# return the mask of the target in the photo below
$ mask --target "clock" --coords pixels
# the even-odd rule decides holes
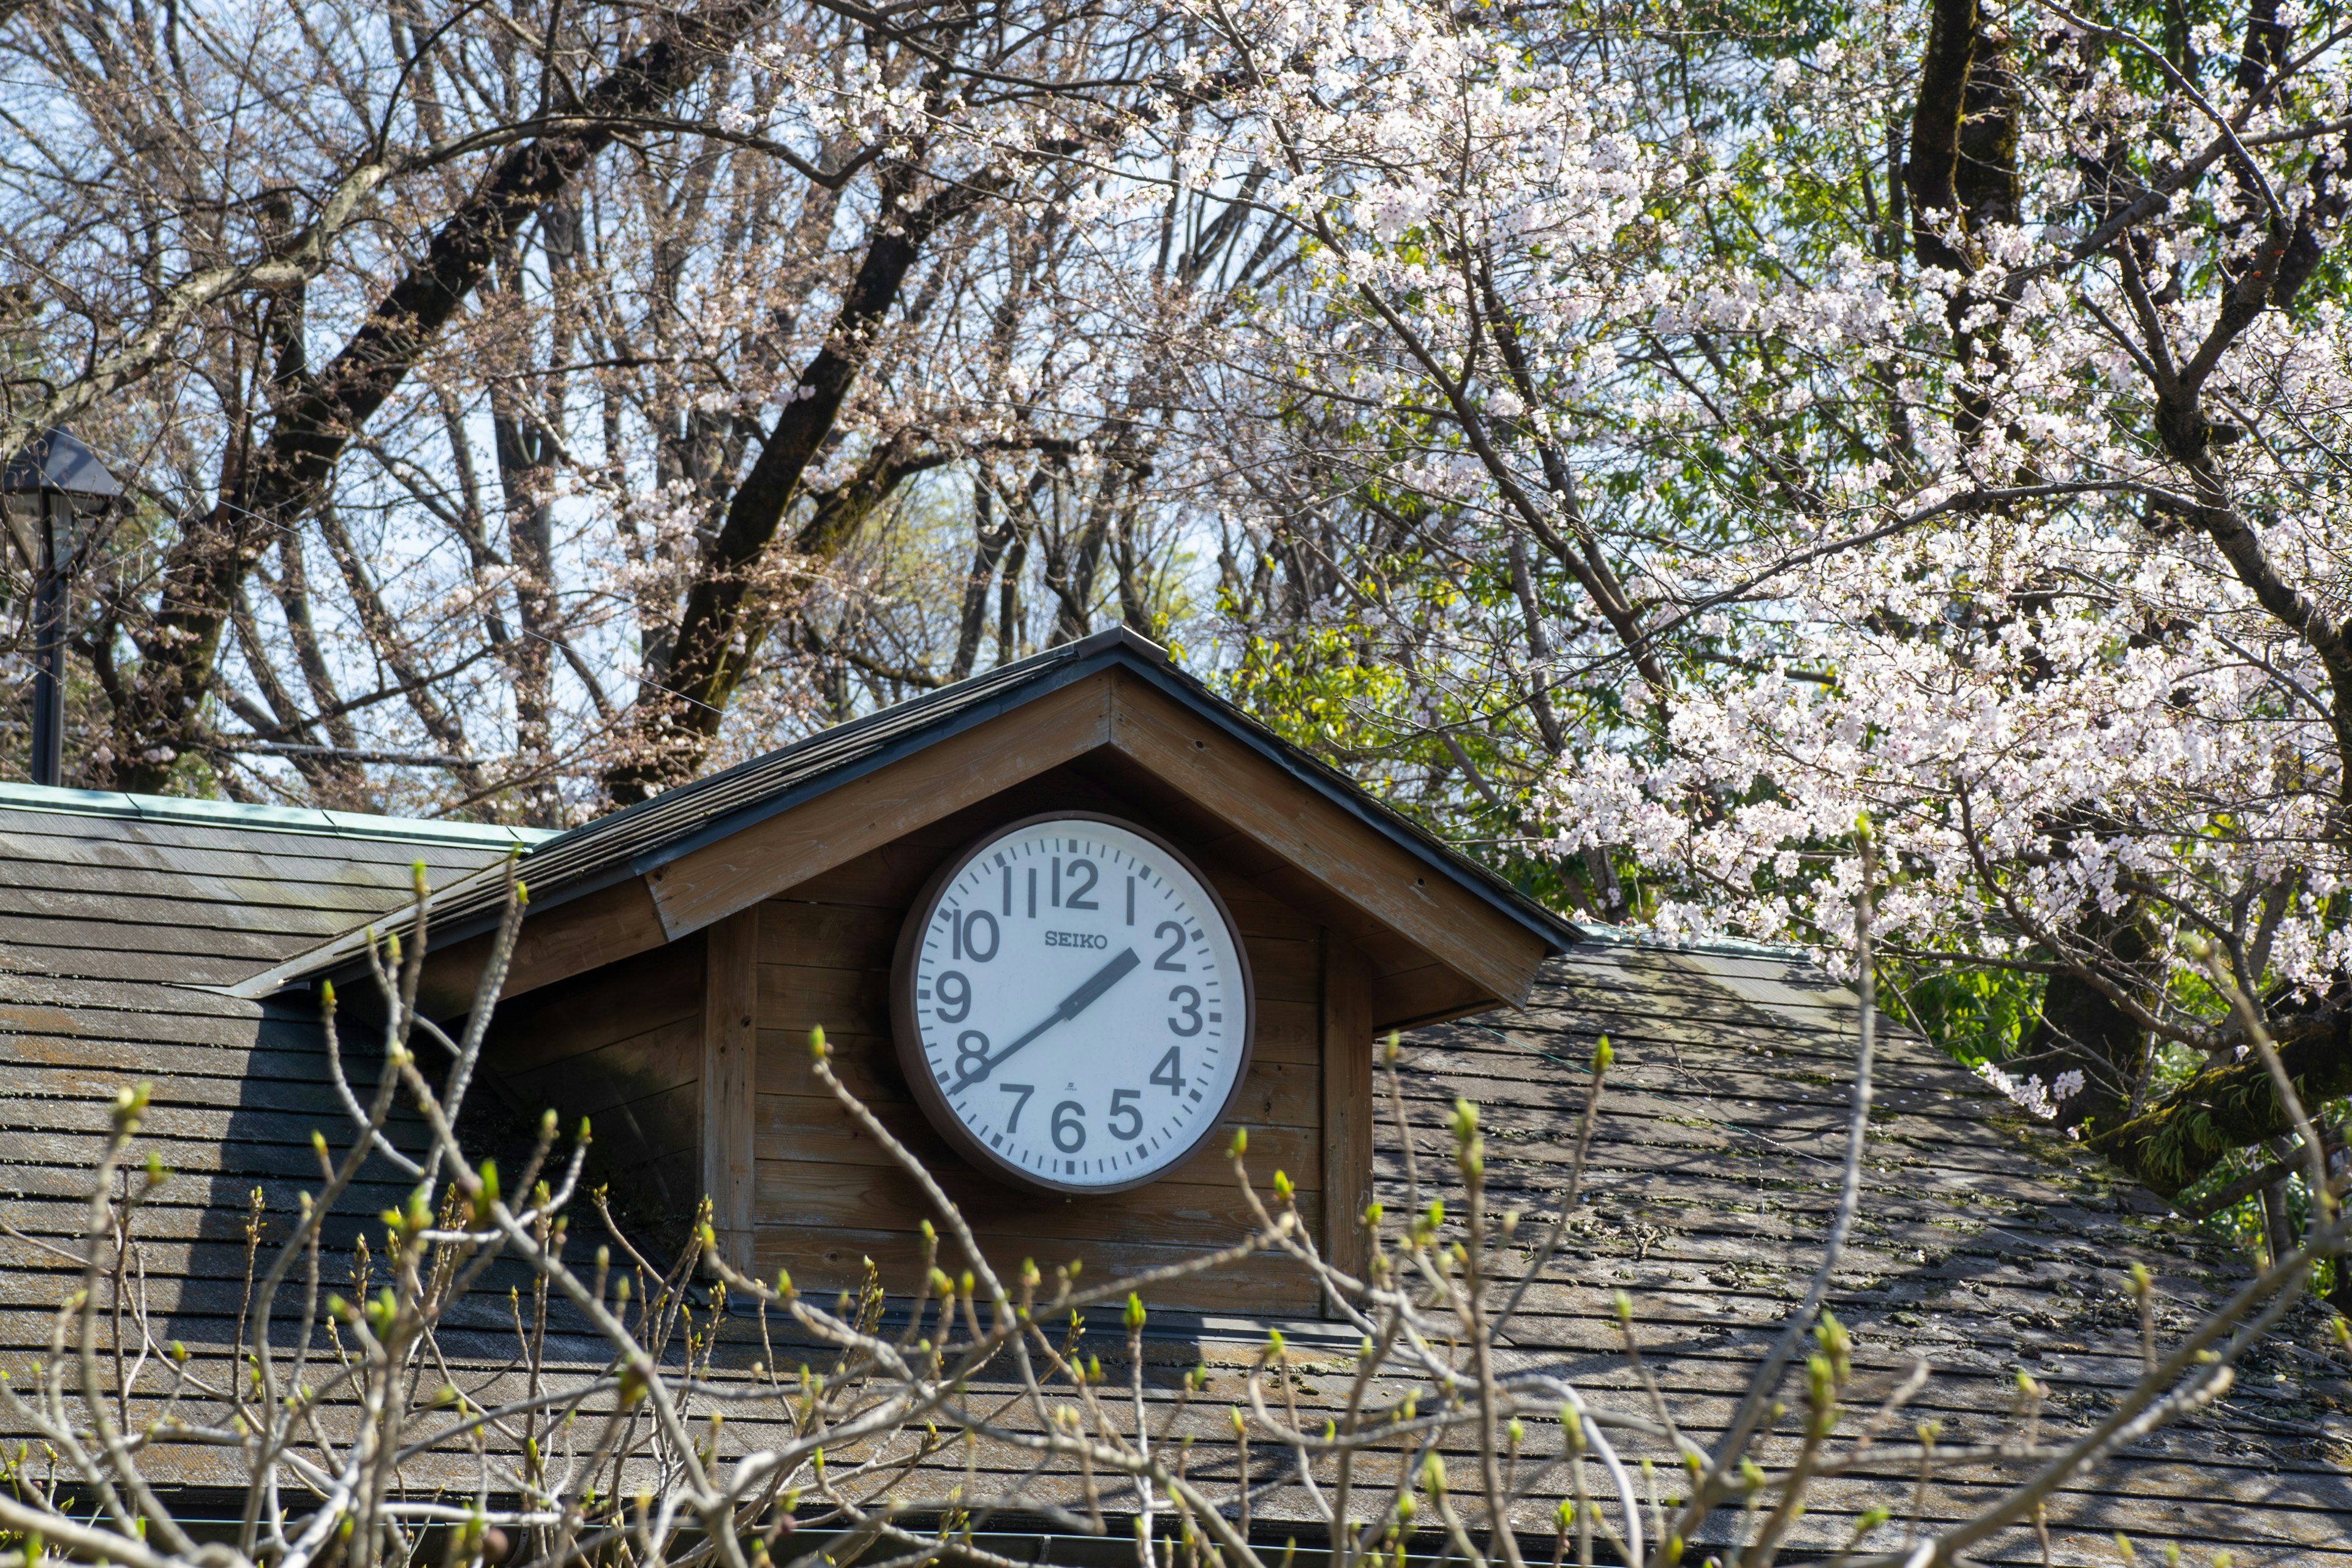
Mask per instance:
[[[902,929],[894,964],[891,1012],[898,1058],[917,1103],[951,1145],[982,1170],[1019,1187],[1066,1194],[1113,1192],[1142,1185],[1178,1167],[1210,1140],[1245,1078],[1254,1034],[1254,988],[1244,948],[1223,900],[1190,860],[1158,835],[1118,818],[1074,811],[1034,817],[992,831],[950,858],[923,888]]]

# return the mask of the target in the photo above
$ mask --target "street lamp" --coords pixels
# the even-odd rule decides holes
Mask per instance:
[[[29,441],[0,471],[0,506],[11,533],[35,571],[32,629],[36,658],[30,772],[33,783],[55,786],[62,781],[63,666],[69,578],[86,527],[122,493],[121,486],[86,446],[67,431],[51,428]]]

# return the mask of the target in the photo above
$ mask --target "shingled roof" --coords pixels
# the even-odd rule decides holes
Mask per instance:
[[[0,1221],[24,1236],[0,1235],[0,1365],[16,1371],[47,1342],[57,1304],[70,1289],[55,1256],[25,1238],[79,1238],[91,1167],[105,1142],[115,1093],[143,1081],[156,1089],[141,1142],[174,1173],[141,1221],[146,1259],[155,1272],[156,1336],[217,1351],[231,1342],[243,1277],[245,1214],[257,1190],[267,1215],[286,1215],[318,1176],[309,1134],[342,1124],[341,1105],[329,1085],[315,1004],[307,995],[258,1003],[230,998],[221,989],[326,938],[394,911],[412,900],[415,863],[437,881],[465,876],[547,836],[530,830],[0,784]],[[400,1199],[401,1174],[379,1162],[359,1191],[378,1207]]]
[[[1704,1443],[1727,1416],[1753,1360],[1804,1290],[1835,1203],[1849,1112],[1857,999],[1794,955],[1753,951],[1588,944],[1550,963],[1526,1008],[1416,1031],[1410,1082],[1432,1132],[1424,1158],[1440,1153],[1439,1111],[1458,1092],[1482,1104],[1496,1198],[1537,1210],[1556,1185],[1594,1040],[1605,1033],[1615,1051],[1566,1283],[1531,1293],[1543,1312],[1515,1345],[1641,1407],[1612,1312],[1615,1290],[1632,1297],[1646,1357],[1685,1425]],[[2053,1388],[2044,1433],[2081,1431],[2138,1374],[2141,1344],[2127,1269],[2138,1260],[2155,1276],[2158,1335],[2182,1330],[2243,1279],[2242,1258],[2021,1111],[1916,1035],[1883,1032],[1860,1225],[1836,1278],[1829,1306],[1856,1332],[1859,1399],[1882,1392],[1921,1358],[1934,1375],[1913,1412],[1942,1422],[1941,1443],[1964,1444],[2013,1432],[2019,1370]],[[2315,1307],[2242,1374],[2231,1397],[2196,1418],[2158,1432],[2105,1470],[2070,1484],[2049,1506],[2054,1562],[2115,1563],[2117,1530],[2156,1562],[2168,1542],[2249,1563],[2352,1563],[2352,1361],[2335,1350]],[[1801,1537],[1818,1552],[1842,1545],[1854,1515],[1874,1501],[1903,1516],[1911,1501],[1904,1475],[1853,1474],[1816,1492]],[[1927,1517],[1954,1520],[1996,1494],[2002,1472],[1990,1468],[1927,1493]],[[1977,1553],[1985,1562],[2042,1562],[2032,1532],[2020,1529]],[[1392,1137],[1382,1148],[1382,1182],[1396,1181]]]
[[[155,1085],[142,1142],[175,1173],[142,1218],[142,1259],[157,1334],[226,1354],[241,1298],[248,1194],[257,1191],[264,1222],[289,1215],[316,1169],[308,1137],[341,1121],[312,1006],[304,997],[245,1000],[226,993],[341,929],[398,909],[418,858],[445,879],[491,866],[519,840],[507,831],[15,788],[0,797],[0,1218],[24,1236],[0,1236],[0,1365],[19,1371],[42,1345],[72,1279],[42,1246],[79,1235],[83,1180],[117,1089],[142,1079]],[[1583,940],[1546,965],[1527,1006],[1407,1036],[1404,1089],[1439,1157],[1441,1112],[1460,1094],[1484,1106],[1494,1202],[1540,1213],[1559,1187],[1595,1040],[1607,1034],[1616,1053],[1571,1252],[1535,1292],[1507,1352],[1638,1405],[1621,1357],[1613,1295],[1632,1297],[1647,1359],[1687,1430],[1704,1443],[1727,1417],[1745,1369],[1801,1293],[1834,1197],[1851,1069],[1854,998],[1796,955]],[[1914,1408],[1955,1444],[1993,1435],[2014,1408],[2020,1368],[2053,1389],[2044,1427],[2079,1427],[2135,1375],[2140,1351],[2124,1270],[2142,1260],[2157,1279],[2159,1333],[2180,1329],[2242,1276],[2238,1255],[2105,1173],[1918,1039],[1895,1032],[1885,1041],[1861,1224],[1831,1302],[1854,1331],[1864,1396],[1925,1358],[1936,1377]],[[2062,1491],[2049,1510],[2056,1562],[2113,1562],[2112,1532],[2128,1531],[2143,1550],[2233,1548],[2240,1563],[2352,1563],[2347,1363],[2302,1320],[2214,1406]],[[1156,1316],[1168,1386],[1199,1357],[1226,1387],[1266,1321]],[[1898,1469],[1822,1482],[1800,1533],[1805,1548],[1833,1548],[1871,1504],[1909,1510],[1913,1478]],[[1995,1492],[2001,1477],[1989,1468],[1928,1489],[1926,1515],[1956,1518]],[[1314,1358],[1348,1352],[1328,1324],[1293,1323],[1308,1401],[1319,1399]],[[164,1450],[156,1461],[189,1484],[227,1479],[216,1450]],[[1382,1128],[1378,1178],[1383,1202],[1402,1202],[1401,1142]],[[394,1200],[403,1180],[380,1164],[352,1200],[362,1215]],[[2032,1533],[2020,1529],[1979,1554],[1988,1562],[2040,1562]],[[1304,1500],[1275,1492],[1259,1517],[1300,1517]],[[731,1417],[728,1444],[757,1445],[760,1422]]]

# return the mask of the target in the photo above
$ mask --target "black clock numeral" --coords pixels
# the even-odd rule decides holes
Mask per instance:
[[[974,910],[950,921],[953,929],[952,955],[956,960],[985,963],[992,961],[1001,947],[1001,931],[995,916],[984,910]],[[984,924],[986,936],[985,951],[982,950],[980,938]]]
[[[1177,1008],[1182,1018],[1171,1016],[1168,1021],[1171,1031],[1180,1036],[1189,1037],[1199,1034],[1203,1026],[1199,992],[1190,985],[1180,985],[1172,988],[1169,994],[1169,1002]]]
[[[1083,1104],[1075,1100],[1065,1100],[1055,1106],[1052,1116],[1051,1131],[1055,1146],[1064,1153],[1076,1153],[1084,1148],[1087,1139],[1087,1131],[1082,1121],[1085,1111]]]
[[[947,971],[939,976],[934,988],[938,1017],[944,1023],[960,1023],[969,1016],[971,1002],[971,989],[968,978],[959,971]]]
[[[1017,1095],[1017,1099],[1007,1119],[1005,1129],[1007,1133],[1016,1133],[1020,1116],[1029,1099],[1034,1092],[1034,1085],[1004,1083],[999,1085],[1001,1092]]]
[[[1185,930],[1181,922],[1174,921],[1162,921],[1155,930],[1154,938],[1170,937],[1169,945],[1159,957],[1154,965],[1156,970],[1178,973],[1188,973],[1187,964],[1174,961],[1182,949],[1185,939]]]
[[[1096,864],[1091,859],[1076,858],[1070,861],[1069,869],[1074,884],[1069,892],[1061,901],[1064,908],[1075,910],[1095,910],[1099,909],[1099,902],[1090,896],[1100,877]],[[1083,884],[1075,880],[1082,870],[1084,874]]]
[[[1150,1081],[1155,1085],[1165,1086],[1171,1097],[1180,1096],[1188,1084],[1182,1070],[1180,1047],[1171,1046],[1150,1074]]]
[[[1133,1089],[1118,1089],[1112,1094],[1109,1130],[1115,1137],[1126,1142],[1135,1142],[1142,1136],[1145,1121],[1139,1106],[1140,1091]],[[1121,1119],[1128,1121],[1129,1126],[1122,1129]]]
[[[959,1081],[969,1079],[985,1068],[989,1056],[989,1040],[985,1034],[976,1030],[967,1030],[958,1037],[956,1075]]]

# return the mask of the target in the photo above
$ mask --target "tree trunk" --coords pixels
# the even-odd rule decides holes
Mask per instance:
[[[734,491],[718,536],[706,547],[677,626],[667,669],[668,694],[641,706],[640,744],[629,760],[606,773],[606,790],[616,805],[631,804],[695,774],[755,650],[746,635],[758,568],[798,492],[803,476],[830,433],[864,363],[866,339],[896,302],[906,278],[928,239],[996,188],[987,180],[968,180],[942,189],[875,233],[821,350],[798,377],[750,470]],[[898,208],[913,197],[918,174],[899,164],[883,172],[878,195],[884,211]]]
[[[2233,1151],[2294,1131],[2264,1064],[2252,1053],[2242,1058],[2205,1069],[2156,1108],[2109,1131],[2090,1135],[2085,1145],[2156,1192],[2169,1196],[2197,1182]],[[2279,1048],[2282,1061],[2307,1108],[2352,1092],[2352,1015],[2339,1002]]]

